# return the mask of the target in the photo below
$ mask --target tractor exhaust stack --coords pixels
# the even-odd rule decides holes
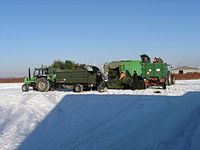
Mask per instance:
[[[29,67],[28,72],[29,77],[28,75],[30,81],[31,77],[31,72]]]

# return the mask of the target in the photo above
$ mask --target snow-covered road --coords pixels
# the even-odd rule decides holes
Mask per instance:
[[[26,93],[21,92],[21,84],[0,84],[0,150],[12,150],[16,149],[23,150],[123,150],[174,150],[198,150],[200,147],[200,80],[193,80],[189,81],[177,81],[177,84],[169,87],[165,90],[158,89],[136,90],[138,91],[124,90],[110,90],[105,93],[99,93],[94,91],[75,94],[69,91],[55,91],[46,93],[42,93],[33,91]],[[153,93],[156,91],[161,91],[161,93]]]

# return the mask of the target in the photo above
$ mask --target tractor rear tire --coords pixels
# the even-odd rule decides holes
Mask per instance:
[[[24,92],[28,92],[29,90],[29,88],[27,84],[23,84],[22,87],[22,91]]]
[[[42,78],[38,78],[36,81],[36,88],[39,90],[37,91],[44,92],[48,92],[50,88],[50,85],[48,80],[43,77]]]
[[[83,85],[79,84],[76,84],[73,89],[73,92],[75,92],[79,93],[83,91]]]

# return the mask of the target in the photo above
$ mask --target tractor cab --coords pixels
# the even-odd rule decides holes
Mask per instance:
[[[48,74],[48,70],[50,69],[46,68],[35,68],[33,75],[35,77],[46,77]]]

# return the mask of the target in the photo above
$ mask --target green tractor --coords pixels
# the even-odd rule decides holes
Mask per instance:
[[[55,71],[54,69],[46,68],[35,68],[33,75],[34,76],[31,76],[31,72],[29,67],[29,76],[24,79],[24,84],[22,86],[22,91],[25,92],[29,91],[29,88],[32,87],[32,89],[37,91],[46,92],[50,90],[53,86],[49,86],[51,85],[55,85],[54,84],[56,78]]]
[[[134,90],[139,89],[143,89],[145,88],[145,84],[143,79],[140,75],[139,73],[141,69],[141,65],[139,61],[135,61],[131,60],[132,61],[115,61],[104,65],[104,71],[107,78],[107,85],[108,89],[130,89]]]

